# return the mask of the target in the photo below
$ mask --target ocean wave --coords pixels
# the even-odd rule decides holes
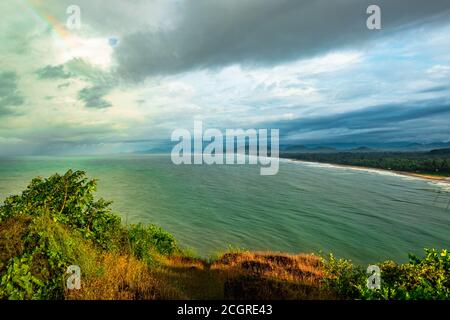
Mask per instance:
[[[298,160],[294,160],[288,159],[290,162],[304,165],[309,167],[324,168],[337,169],[347,171],[357,171],[386,176],[390,176],[400,178],[404,180],[424,180],[424,178],[405,175],[398,173],[380,169],[372,168],[359,167],[339,165],[326,163],[311,162]]]
[[[433,186],[435,186],[439,187],[441,191],[448,192],[450,192],[450,184],[448,182],[430,181],[428,183]]]

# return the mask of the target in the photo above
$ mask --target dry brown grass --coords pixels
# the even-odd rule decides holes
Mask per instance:
[[[284,299],[325,299],[330,298],[329,294],[323,291],[321,287],[321,280],[324,275],[321,261],[319,257],[312,255],[303,254],[295,255],[276,253],[272,252],[260,253],[245,252],[243,253],[226,253],[210,266],[214,270],[220,270],[227,275],[227,279],[224,285],[224,298],[229,299],[261,299],[265,300]]]
[[[103,263],[109,267],[104,270],[105,274],[89,282],[85,286],[75,298],[88,299],[240,299],[261,299],[265,300],[282,299],[326,299],[331,297],[321,290],[320,281],[323,276],[321,260],[317,256],[309,255],[292,255],[276,253],[245,253],[227,253],[221,256],[213,263],[209,263],[201,259],[179,256],[166,257],[162,256],[158,257],[158,266],[149,268],[141,262],[134,259],[119,256],[107,255]]]
[[[185,299],[206,300],[204,299],[222,299],[225,279],[224,274],[217,270],[211,270],[208,263],[203,260],[194,258],[179,256],[175,256],[171,257],[162,257],[160,260],[161,267],[157,268],[157,276],[165,282],[176,288],[179,292],[181,297]]]
[[[66,290],[66,296],[68,299],[87,300],[144,300],[167,299],[176,299],[181,298],[175,289],[172,288],[158,279],[144,262],[138,260],[132,256],[107,253],[102,255],[98,264],[97,274],[87,277],[82,277],[82,288],[79,290]]]
[[[165,282],[178,289],[181,293],[181,297],[191,299],[260,299],[264,300],[285,299],[331,299],[330,295],[321,288],[321,280],[324,275],[321,260],[317,256],[304,254],[293,255],[269,252],[261,253],[239,252],[241,253],[226,253],[211,264],[199,259],[184,257],[172,257],[161,259],[161,267],[158,273],[158,277]]]

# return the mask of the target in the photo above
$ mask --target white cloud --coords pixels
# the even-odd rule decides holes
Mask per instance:
[[[79,58],[84,60],[92,65],[106,70],[112,67],[112,59],[113,49],[105,38],[84,38],[76,35],[72,35],[62,39],[55,37],[53,43],[55,55],[55,60],[56,64],[63,64],[73,59]]]
[[[444,78],[450,75],[450,65],[435,65],[427,70],[427,74],[434,78]]]

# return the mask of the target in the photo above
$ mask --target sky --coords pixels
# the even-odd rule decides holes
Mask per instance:
[[[364,146],[386,143],[417,143],[450,142],[450,0],[392,0],[388,1],[344,0],[150,0],[3,0],[0,6],[0,155],[70,154],[100,154],[146,150],[169,141],[173,129],[192,128],[195,120],[202,120],[205,128],[258,128],[279,129],[282,143],[321,145],[349,144]],[[381,9],[381,30],[368,30],[366,7],[376,3]],[[80,29],[69,28],[66,23],[74,11],[66,12],[72,4],[80,8]]]

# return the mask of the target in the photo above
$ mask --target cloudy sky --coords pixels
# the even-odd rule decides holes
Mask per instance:
[[[367,145],[395,142],[450,142],[450,0],[392,0],[388,1],[344,0],[107,0],[2,0],[0,7],[0,155],[25,154],[75,154],[124,152],[147,149],[169,139],[172,131],[178,128],[192,128],[194,120],[203,120],[206,127],[227,128],[279,128],[282,139],[293,143],[330,145],[344,143]],[[368,30],[366,9],[371,3],[381,6],[382,30]],[[81,10],[81,29],[72,30],[66,26],[69,5],[78,5]]]

